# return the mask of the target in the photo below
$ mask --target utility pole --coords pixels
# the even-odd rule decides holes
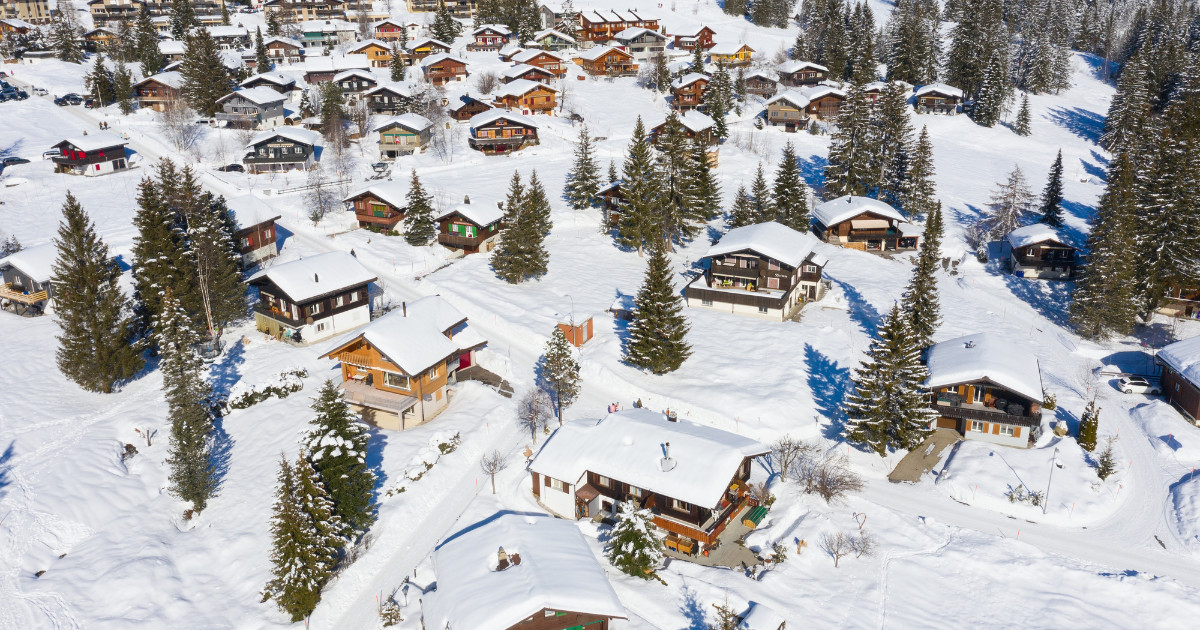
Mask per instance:
[[[1048,480],[1047,489],[1043,499],[1043,514],[1047,514],[1049,499],[1049,495],[1054,467],[1061,467],[1061,464],[1058,459],[1059,451],[1060,453],[1058,446],[1054,450],[1051,464],[1050,474]]]

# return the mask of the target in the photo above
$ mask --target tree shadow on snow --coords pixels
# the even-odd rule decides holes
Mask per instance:
[[[852,320],[858,323],[867,334],[874,337],[876,333],[878,323],[882,316],[876,308],[868,302],[856,288],[848,283],[835,279],[832,281],[839,285],[846,299],[849,314]]]
[[[295,234],[278,223],[275,224],[276,244],[276,251],[282,251],[286,241]],[[260,263],[261,266],[264,263]]]
[[[370,427],[369,432],[369,438],[367,452],[365,460],[366,466],[376,474],[376,481],[373,491],[377,502],[388,477],[382,466],[384,449],[387,441],[387,436],[385,432],[376,427]]]
[[[801,174],[808,186],[815,191],[823,191],[825,182],[825,170],[829,163],[827,158],[819,155],[813,155],[806,157],[800,157],[797,159]]]
[[[1102,183],[1107,183],[1107,172],[1106,170],[1109,165],[1109,160],[1098,153],[1094,149],[1090,153],[1095,163],[1080,159],[1083,171],[1090,177],[1097,180]]]
[[[550,518],[545,513],[539,512],[530,512],[510,510],[501,510],[483,519],[465,527],[457,531],[440,542],[437,546],[438,549],[469,532],[473,531],[490,523],[506,515],[516,515],[532,517]]]
[[[1050,110],[1049,115],[1050,120],[1059,126],[1064,128],[1081,138],[1093,143],[1098,143],[1104,130],[1105,116],[1101,114],[1077,107],[1067,108],[1057,107]]]
[[[215,400],[226,400],[232,387],[241,379],[240,369],[245,360],[244,355],[245,351],[244,346],[239,340],[227,343],[227,349],[223,354],[220,360],[212,365],[209,372],[212,391]]]
[[[213,421],[213,429],[211,435],[212,440],[209,459],[214,471],[214,495],[218,495],[231,466],[232,452],[235,441],[224,428],[224,417],[218,414],[214,414]]]
[[[829,421],[823,431],[824,437],[831,440],[839,440],[844,427],[846,418],[842,409],[849,382],[850,372],[849,367],[843,367],[807,343],[804,347],[804,360],[808,374],[807,383],[816,403],[816,411]]]
[[[696,590],[685,586],[683,590],[683,600],[680,606],[679,610],[689,624],[680,629],[683,630],[709,630],[710,627],[705,620],[705,610],[703,604],[698,600]]]
[[[1029,305],[1039,314],[1054,324],[1063,327],[1068,327],[1068,308],[1070,304],[1070,298],[1075,286],[1073,281],[1036,280],[1018,277],[1010,273],[1005,273],[1003,279],[1013,296]],[[995,304],[993,308],[1002,308],[1004,304]],[[1003,296],[995,296],[998,300],[1003,301]]]
[[[0,147],[0,157],[6,157],[15,156],[22,148],[24,144],[24,139],[19,139],[6,146]]]
[[[1079,58],[1085,62],[1096,79],[1103,80],[1105,75],[1104,71],[1106,62],[1105,59],[1094,54],[1093,53],[1077,53]],[[1120,65],[1115,61],[1108,61],[1108,77],[1111,79]]]
[[[6,494],[5,489],[11,482],[8,472],[10,464],[15,452],[15,441],[10,441],[10,443],[3,453],[0,453],[0,499]]]
[[[1090,223],[1095,213],[1095,207],[1064,199],[1061,203],[1061,207],[1066,213],[1074,216],[1088,223]],[[1056,228],[1070,239],[1072,239],[1075,245],[1082,247],[1086,244],[1087,236],[1081,229],[1075,228],[1065,224]]]

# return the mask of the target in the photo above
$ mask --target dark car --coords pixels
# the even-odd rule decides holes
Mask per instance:
[[[65,97],[58,97],[54,99],[54,104],[58,106],[66,106],[70,104]]]
[[[18,88],[16,91],[18,100],[24,100],[30,98],[27,92]]]
[[[15,156],[3,157],[5,158],[0,159],[0,165],[7,166],[22,164],[26,164],[30,162],[30,160],[23,158]]]
[[[244,167],[240,164],[233,163],[235,164],[229,164],[225,166],[220,167],[216,170],[223,172],[243,172],[245,171]]]
[[[62,97],[69,105],[79,105],[83,104],[83,98],[79,95],[74,93],[70,93]]]
[[[85,108],[95,108],[98,106],[94,99],[88,97],[84,103]]]

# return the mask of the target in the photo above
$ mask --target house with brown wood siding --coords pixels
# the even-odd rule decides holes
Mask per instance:
[[[586,46],[594,42],[606,42],[613,39],[617,33],[629,28],[640,27],[655,31],[659,30],[659,19],[641,16],[636,10],[588,10],[578,12],[577,16],[579,21],[576,38]]]
[[[527,50],[520,50],[511,55],[508,60],[517,65],[523,64],[538,67],[553,74],[557,78],[562,78],[566,73],[567,59],[553,52],[547,50],[529,49]]]
[[[378,279],[354,257],[345,251],[332,251],[284,263],[280,263],[259,271],[246,280],[247,284],[257,289],[259,298],[253,309],[257,330],[277,339],[300,343],[310,343],[341,334],[370,322],[369,284]]]
[[[495,88],[493,106],[528,115],[533,114],[551,114],[557,106],[556,98],[558,90],[545,84],[530,80],[521,79],[505,83]]]
[[[675,79],[671,84],[671,106],[680,111],[699,108],[704,106],[705,98],[711,79],[708,75],[692,72]]]
[[[134,95],[139,109],[150,109],[157,112],[163,112],[169,102],[178,100],[183,83],[183,78],[180,72],[171,71],[156,74],[141,80],[134,84]]]
[[[54,291],[52,284],[53,266],[58,256],[58,249],[52,242],[22,249],[0,259],[0,306],[19,315],[28,316],[42,315],[53,301]]]
[[[637,73],[638,65],[634,60],[633,56],[621,49],[607,46],[598,46],[581,53],[573,59],[587,74],[594,76],[631,76]]]
[[[456,58],[447,53],[438,53],[424,58],[421,63],[422,72],[426,80],[433,85],[444,85],[451,82],[462,82],[468,77],[467,64],[464,60]]]
[[[900,211],[888,204],[868,197],[847,195],[814,206],[812,212],[813,233],[821,240],[846,248],[876,253],[895,251],[910,251],[918,249],[923,230],[909,222]]]
[[[507,154],[521,149],[527,146],[539,144],[538,127],[532,119],[520,114],[499,109],[490,109],[469,118],[469,146],[486,154]]]
[[[407,205],[408,185],[402,182],[387,182],[374,184],[351,194],[344,199],[347,211],[353,212],[360,228],[368,228],[373,226],[385,230],[395,230],[404,217]]]
[[[261,261],[275,257],[278,253],[275,226],[275,221],[282,217],[270,205],[255,196],[247,194],[228,198],[226,204],[234,219],[237,229],[234,236],[240,254],[243,267],[249,268]]]
[[[1161,380],[1162,389],[1167,400],[1195,424],[1200,416],[1200,337],[1193,337],[1170,344],[1159,350],[1156,356],[1156,363],[1162,367]]]
[[[498,205],[480,204],[471,204],[468,200],[436,218],[439,227],[438,242],[445,247],[467,254],[490,251],[496,244],[504,227],[503,222],[504,213]]]
[[[800,87],[817,85],[828,78],[829,70],[825,66],[808,61],[800,60],[789,60],[774,66],[778,74],[780,84],[786,87]]]
[[[964,98],[963,90],[943,84],[931,84],[922,86],[915,91],[913,99],[917,113],[926,114],[941,114],[954,115],[960,113]]]
[[[699,31],[691,35],[677,34],[673,35],[674,47],[677,50],[685,50],[689,52],[693,51],[697,45],[706,50],[712,48],[715,44],[714,38],[715,34],[714,30],[706,26],[702,26]]]

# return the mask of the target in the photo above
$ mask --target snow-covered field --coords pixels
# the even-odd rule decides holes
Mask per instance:
[[[982,129],[965,117],[913,116],[930,130],[947,226],[943,255],[961,261],[956,274],[940,275],[944,322],[938,340],[989,330],[1037,354],[1045,388],[1058,396],[1056,415],[1074,430],[1089,392],[1099,393],[1101,438],[1117,435],[1118,471],[1101,483],[1073,438],[1046,437],[1031,451],[964,442],[918,484],[891,485],[885,478],[899,456],[883,460],[837,443],[847,382],[881,317],[902,294],[912,263],[822,245],[835,291],[805,309],[800,322],[770,322],[707,311],[688,311],[694,354],[679,371],[662,377],[642,373],[620,362],[622,326],[604,312],[617,295],[637,291],[646,262],[598,232],[599,211],[574,212],[555,196],[549,272],[542,280],[511,287],[495,278],[484,255],[450,260],[439,247],[413,248],[400,239],[349,228],[343,216],[312,225],[299,195],[277,192],[304,182],[304,175],[254,176],[214,171],[237,155],[240,137],[232,130],[207,129],[198,150],[179,156],[159,132],[153,114],[59,108],[43,97],[0,104],[0,149],[34,161],[8,170],[0,181],[0,230],[29,246],[51,241],[67,189],[78,197],[111,247],[128,262],[137,183],[160,156],[194,165],[217,194],[256,194],[281,214],[281,261],[332,249],[353,250],[393,301],[439,293],[462,311],[489,342],[480,362],[510,378],[519,393],[533,384],[533,366],[557,320],[569,313],[594,315],[596,337],[581,349],[585,389],[565,419],[597,418],[612,401],[676,409],[683,417],[769,442],[786,433],[847,451],[869,487],[843,505],[828,506],[787,483],[775,484],[776,506],[748,543],[761,550],[783,542],[790,558],[752,580],[738,572],[673,561],[661,574],[667,585],[608,573],[630,617],[624,628],[699,628],[726,595],[734,607],[763,602],[800,627],[1185,627],[1200,613],[1200,484],[1189,475],[1200,460],[1200,433],[1163,401],[1121,394],[1093,371],[1141,349],[1142,338],[1099,345],[1081,341],[1064,326],[1070,286],[1008,277],[968,256],[962,233],[1015,162],[1039,189],[1058,149],[1064,153],[1067,229],[1079,237],[1101,192],[1107,155],[1096,143],[1113,89],[1098,80],[1088,59],[1076,56],[1072,88],[1062,94],[1031,96],[1033,135],[1021,138],[1002,125]],[[308,421],[310,397],[322,381],[338,374],[321,347],[301,348],[265,340],[248,323],[229,332],[230,350],[212,367],[210,378],[219,393],[266,383],[294,367],[307,370],[303,391],[232,412],[219,422],[218,443],[224,454],[220,493],[196,520],[182,521],[182,504],[165,492],[166,412],[154,366],[114,395],[86,394],[58,373],[53,359],[58,328],[51,317],[27,319],[0,312],[0,566],[0,628],[258,628],[290,625],[273,604],[258,601],[269,572],[267,524],[280,451],[293,458]],[[515,425],[512,402],[476,384],[465,384],[437,421],[407,432],[375,431],[369,461],[380,471],[380,513],[371,548],[329,584],[309,628],[375,628],[377,598],[410,577],[420,586],[434,581],[427,556],[440,539],[499,510],[543,512],[530,495],[521,454],[529,440]],[[563,117],[540,117],[542,144],[509,157],[489,157],[467,150],[465,127],[455,127],[455,149],[447,159],[429,152],[397,161],[392,178],[404,182],[414,167],[441,206],[502,200],[514,170],[537,173],[553,194],[563,183],[578,130]],[[628,79],[579,81],[572,75],[562,83],[598,142],[601,165],[621,161],[636,118],[665,115],[666,102]],[[753,105],[738,120],[715,169],[727,201],[761,161],[772,173],[785,141],[794,142],[808,183],[820,187],[829,138],[752,127]],[[41,151],[102,121],[129,135],[141,167],[97,179],[54,175]],[[767,60],[794,39],[794,31],[759,29],[704,3],[648,7],[674,33],[710,25],[721,39],[745,39]],[[15,78],[59,94],[83,91],[82,67],[47,60],[13,66]],[[839,569],[815,544],[823,532],[854,532],[863,521],[880,545],[876,558],[844,558]],[[430,441],[458,432],[463,442],[416,482],[404,473],[429,454]],[[1055,447],[1064,466],[1054,470],[1047,510],[1007,500],[1010,486],[1044,491]],[[511,456],[494,497],[477,461],[494,448]],[[703,237],[672,255],[680,277],[709,247]],[[367,142],[355,154],[355,186],[370,176],[376,148]],[[473,72],[505,67],[491,53],[465,53]],[[419,604],[413,595],[402,628],[419,628]],[[604,566],[596,527],[579,523]],[[595,0],[585,8],[626,8],[626,2]],[[1185,323],[1174,333],[1180,338],[1200,333],[1200,326]],[[470,82],[448,87],[450,97],[474,89]],[[120,457],[126,442],[140,451],[126,463]],[[881,24],[889,5],[872,3]]]

